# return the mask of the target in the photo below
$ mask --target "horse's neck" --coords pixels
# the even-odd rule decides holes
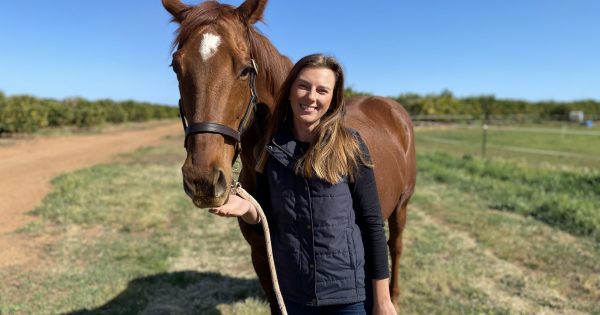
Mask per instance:
[[[257,82],[259,91],[259,102],[268,106],[270,114],[274,111],[276,97],[291,67],[291,61],[286,57],[281,55],[277,57],[280,58],[277,62],[280,68],[272,68],[266,65],[262,68],[271,71],[262,76],[259,75],[259,82]]]

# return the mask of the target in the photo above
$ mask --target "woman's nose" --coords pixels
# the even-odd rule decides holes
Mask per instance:
[[[316,90],[312,90],[312,89],[307,93],[307,97],[311,102],[315,102],[316,101],[316,97],[317,93]]]

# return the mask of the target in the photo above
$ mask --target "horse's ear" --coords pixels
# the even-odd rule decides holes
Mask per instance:
[[[181,23],[186,15],[182,14],[186,11],[185,10],[189,8],[190,7],[183,3],[179,0],[162,0],[162,3],[164,7],[173,17],[175,22]]]
[[[247,24],[251,25],[262,19],[263,15],[267,2],[267,0],[246,0],[235,10],[238,14]]]

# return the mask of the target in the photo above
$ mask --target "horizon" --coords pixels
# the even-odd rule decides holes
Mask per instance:
[[[412,92],[401,93],[401,94],[394,96],[387,96],[371,94],[363,91],[355,90],[352,88],[353,93],[366,93],[370,96],[382,96],[388,98],[397,99],[409,95],[417,95],[420,97],[437,97],[441,95],[445,92],[452,92],[452,97],[456,99],[460,99],[484,97],[492,97],[496,100],[511,101],[522,101],[533,104],[542,103],[571,103],[592,101],[593,102],[600,103],[600,99],[586,98],[581,99],[565,100],[544,99],[540,100],[530,100],[514,98],[502,98],[491,95],[483,94],[479,95],[457,96],[452,91],[444,90],[438,93],[420,94]],[[104,100],[108,100],[116,102],[124,102],[131,101],[141,103],[147,103],[155,105],[178,106],[174,104],[158,103],[156,102],[139,100],[135,99],[117,99],[102,97],[95,99],[90,99],[76,95],[63,97],[64,98],[47,97],[29,94],[17,94],[9,95],[0,89],[0,93],[4,94],[7,97],[12,97],[27,96],[42,99],[50,99],[60,101],[66,101],[72,99],[78,99],[78,98],[93,102]]]

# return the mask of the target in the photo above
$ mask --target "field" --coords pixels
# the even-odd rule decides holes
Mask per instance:
[[[487,132],[485,153],[486,157],[505,158],[525,162],[531,166],[556,165],[581,167],[586,166],[590,168],[600,169],[600,127],[586,128],[576,125],[565,125],[558,126],[552,125],[522,127],[508,126],[490,126]],[[474,125],[450,125],[442,127],[422,128],[417,133],[417,144],[419,152],[427,152],[438,151],[447,152],[455,156],[471,155],[482,156],[483,128],[479,123]]]
[[[600,190],[599,157],[598,137],[567,134],[539,133],[523,133],[516,137],[508,131],[490,131],[488,138],[487,156],[492,159],[481,159],[480,128],[420,128],[417,132],[419,175],[417,189],[410,206],[402,261],[400,302],[403,314],[600,314]],[[38,220],[16,233],[44,243],[37,265],[0,268],[0,314],[267,314],[267,308],[251,265],[248,247],[240,234],[235,220],[217,217],[194,207],[182,191],[180,167],[184,157],[180,137],[170,137],[163,146],[146,148],[121,156],[116,161],[60,176],[53,181],[53,192],[32,212]],[[500,150],[500,147],[529,148],[542,152],[557,151],[581,155],[578,159],[566,156]]]

